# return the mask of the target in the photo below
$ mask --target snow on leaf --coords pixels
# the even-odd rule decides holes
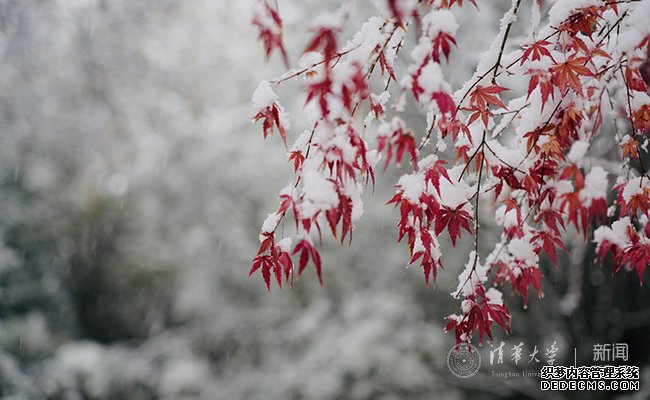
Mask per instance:
[[[264,45],[266,61],[268,61],[275,48],[279,50],[282,56],[286,68],[289,68],[289,62],[287,53],[283,43],[283,28],[282,21],[276,6],[278,4],[273,5],[267,0],[258,0],[253,9],[253,15],[252,24],[258,28],[258,36]]]

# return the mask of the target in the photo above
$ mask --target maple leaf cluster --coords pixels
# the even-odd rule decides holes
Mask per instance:
[[[252,24],[257,28],[259,33],[258,37],[264,43],[265,56],[268,61],[275,48],[279,50],[282,56],[283,61],[286,67],[289,68],[289,62],[288,55],[284,46],[283,39],[283,31],[282,20],[280,16],[277,1],[273,2],[269,0],[264,0],[256,3],[253,13]]]
[[[260,272],[270,291],[271,281],[292,283],[312,263],[321,284],[323,267],[316,240],[321,241],[325,222],[335,239],[350,243],[356,222],[363,213],[362,191],[370,183],[375,185],[375,170],[383,157],[383,170],[393,165],[410,169],[397,181],[395,195],[387,202],[398,210],[397,241],[406,243],[409,255],[406,265],[419,264],[427,285],[435,280],[444,263],[440,237],[449,237],[452,246],[472,235],[475,246],[464,269],[459,272],[459,288],[451,294],[461,303],[458,312],[447,317],[446,330],[455,330],[457,342],[471,341],[474,334],[492,339],[493,323],[508,331],[512,320],[500,292],[507,287],[527,304],[531,290],[543,296],[540,259],[547,256],[557,268],[559,251],[568,252],[573,231],[596,243],[596,255],[601,261],[611,259],[614,272],[635,270],[641,283],[650,259],[650,177],[646,163],[650,124],[650,25],[644,20],[650,13],[649,1],[558,0],[550,6],[535,0],[528,35],[516,42],[509,36],[522,0],[514,0],[500,22],[497,36],[479,61],[473,76],[455,91],[445,78],[449,58],[458,46],[456,14],[463,5],[462,0],[388,0],[377,2],[379,16],[370,17],[344,45],[342,37],[350,10],[346,8],[317,17],[308,27],[309,35],[298,65],[269,81],[261,82],[253,97],[256,121],[261,120],[265,139],[277,129],[286,146],[290,130],[288,117],[273,88],[302,78],[304,120],[309,128],[298,135],[286,154],[295,178],[280,193],[280,207],[263,223],[260,248],[249,273]],[[259,0],[253,20],[268,56],[277,48],[289,66],[289,58],[282,43],[282,23],[277,5]],[[488,222],[501,228],[501,236],[488,255],[479,255],[480,224]],[[404,117],[405,103],[412,102],[426,117],[426,129],[411,128]],[[606,163],[591,154],[594,141],[613,143]],[[284,219],[293,219],[297,241],[281,237],[278,228]],[[471,0],[471,12],[480,13],[480,2]],[[416,30],[415,41],[409,46],[407,31]],[[407,61],[405,68],[396,64],[399,57]]]

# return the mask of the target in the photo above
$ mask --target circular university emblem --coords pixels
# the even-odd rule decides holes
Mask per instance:
[[[481,362],[481,357],[477,348],[471,344],[461,343],[461,344],[453,346],[450,350],[447,357],[447,364],[450,371],[456,376],[460,378],[467,378],[476,374],[480,368]]]

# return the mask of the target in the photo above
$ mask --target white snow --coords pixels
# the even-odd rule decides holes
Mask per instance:
[[[458,181],[459,176],[464,168],[462,164],[447,170],[451,182],[444,178],[440,179],[441,204],[449,207],[453,209],[464,203],[468,203],[468,198],[472,196],[470,188],[464,180]],[[469,212],[472,208],[470,204],[467,204],[464,209]]]
[[[602,243],[606,241],[610,243],[615,245],[620,248],[623,249],[628,245],[625,239],[618,235],[610,228],[606,226],[599,226],[594,232],[594,238],[593,242],[598,244],[599,247]]]
[[[369,64],[371,56],[378,45],[383,44],[387,37],[387,34],[380,32],[384,22],[384,19],[379,17],[371,17],[368,21],[363,24],[361,28],[346,45],[342,48],[342,52],[350,51],[348,54],[348,59],[352,62],[357,62],[363,65]]]
[[[645,0],[635,4],[634,9],[631,10],[627,19],[627,26],[618,37],[617,45],[618,49],[621,53],[629,53],[637,46],[638,46],[645,37],[650,34],[650,25],[648,22],[648,17],[650,14],[650,1]]]
[[[326,159],[330,161],[336,161],[340,159],[347,164],[352,164],[356,158],[357,150],[351,143],[345,132],[348,128],[343,125],[338,127],[337,128],[336,135],[328,141],[321,143],[321,149],[326,152],[327,156]],[[340,132],[341,129],[344,132]],[[339,151],[332,151],[337,150]]]
[[[326,29],[330,29],[336,31],[340,30],[343,26],[347,16],[349,8],[349,4],[345,4],[334,12],[320,14],[309,22],[306,27],[310,30],[317,30],[322,28]]]
[[[510,149],[505,147],[497,140],[488,140],[488,145],[492,151],[485,151],[485,157],[487,158],[491,165],[502,165],[506,167],[510,166],[515,167],[520,170],[526,165],[522,163],[526,156],[526,150],[524,146],[519,146],[515,149]],[[519,172],[515,172],[515,176],[520,177],[523,175]],[[493,155],[492,150],[498,157],[498,158]]]
[[[412,250],[412,254],[424,253],[426,250],[421,239],[421,234],[420,236],[419,231],[416,231],[416,237],[413,246]]]
[[[475,303],[475,301],[466,299],[461,302],[461,308],[463,312],[463,313],[467,313],[471,310]]]
[[[579,140],[574,142],[567,156],[568,160],[575,164],[577,164],[585,155],[589,147],[589,142]]]
[[[443,9],[435,10],[437,9],[432,9],[422,20],[423,30],[429,38],[435,38],[442,32],[451,34],[453,36],[459,27],[454,16],[449,10]]]
[[[602,167],[593,167],[589,173],[585,176],[585,187],[581,190],[579,195],[581,200],[585,201],[586,207],[590,206],[593,199],[606,199],[607,197],[609,182],[607,178],[608,173]]]
[[[253,94],[252,99],[252,103],[254,108],[259,111],[266,109],[274,104],[278,102],[278,97],[272,89],[269,82],[263,79],[259,84]]]
[[[409,18],[418,3],[418,0],[395,0],[395,6],[403,18]],[[391,11],[387,4],[388,2],[384,0],[373,0],[373,4],[379,9],[383,16],[388,18],[393,16]]]
[[[357,181],[349,178],[345,178],[342,192],[350,198],[352,202],[352,216],[351,214],[352,221],[358,221],[363,214],[364,210],[364,205],[362,200],[361,195],[363,191],[363,186],[359,185]]]
[[[399,179],[398,184],[399,187],[402,191],[402,196],[406,199],[412,204],[420,204],[419,198],[425,189],[425,180],[423,174],[405,174]]]
[[[274,34],[278,34],[281,32],[281,28],[280,28],[266,8],[266,2],[258,1],[254,4],[252,9],[253,19],[262,26],[267,29]]]
[[[418,169],[421,170],[426,170],[432,167],[438,161],[438,157],[434,154],[431,154],[422,159],[418,162]]]
[[[412,72],[420,66],[424,60],[431,50],[431,39],[423,35],[419,40],[417,44],[414,48],[411,53],[412,63],[413,61],[412,67],[410,72]]]
[[[422,69],[421,74],[418,81],[420,85],[425,91],[425,93],[429,94],[443,91],[447,92],[448,86],[444,80],[441,69],[439,64],[430,62]]]
[[[626,184],[622,195],[625,202],[629,202],[631,198],[635,195],[642,194],[644,191],[644,187],[648,187],[647,186],[648,179],[644,179],[642,184],[642,177],[635,177],[637,178],[630,179],[628,183]]]
[[[488,303],[492,304],[503,305],[503,295],[498,289],[494,288],[489,288],[486,293],[486,297],[488,301]]]
[[[283,239],[276,243],[276,247],[280,249],[281,251],[289,253],[291,250],[292,243],[292,239],[288,237],[287,238],[283,238]]]
[[[628,229],[631,225],[631,221],[629,217],[626,216],[616,221],[612,224],[612,229],[616,235],[617,235],[627,241],[628,236],[627,231],[628,233]]]
[[[298,65],[300,69],[311,68],[315,64],[322,62],[324,59],[323,55],[319,52],[314,51],[310,51],[305,53],[300,57]]]
[[[578,10],[586,7],[603,5],[601,0],[558,0],[551,8],[549,11],[549,22],[553,27],[557,27]]]
[[[283,188],[279,193],[280,196],[286,195],[292,197],[293,197],[295,190],[294,184],[289,184]]]
[[[628,230],[631,226],[630,218],[626,216],[614,222],[611,227],[601,226],[594,231],[594,243],[597,243],[599,247],[605,240],[615,245],[621,249],[625,249],[628,245],[630,241],[628,235]]]
[[[382,158],[382,154],[377,151],[376,149],[371,149],[373,150],[368,150],[366,153],[366,159],[369,165],[374,168],[380,161]]]
[[[269,82],[264,80],[260,82],[253,94],[252,99],[252,103],[255,110],[259,112],[275,105],[278,111],[278,116],[281,124],[286,130],[290,129],[290,124],[289,115],[281,105],[279,104],[277,95],[272,89]]]
[[[275,213],[276,212],[268,214],[268,215],[264,222],[262,226],[262,232],[268,233],[273,232],[279,222],[281,218],[281,214]],[[263,241],[265,237],[262,235],[260,235],[260,241]]]
[[[337,193],[333,183],[324,177],[317,171],[309,169],[305,171],[302,177],[303,186],[301,192],[303,199],[300,210],[304,217],[311,217],[319,210],[328,210],[337,206],[339,202]]]
[[[634,94],[630,99],[632,112],[636,111],[637,110],[643,106],[646,105],[650,104],[650,97],[647,93],[635,91]]]
[[[309,139],[311,135],[311,131],[309,130],[304,130],[296,139],[291,149],[291,151],[297,151],[306,152],[308,143],[309,143]]]
[[[456,298],[457,293],[461,293],[466,297],[474,293],[474,290],[477,284],[487,281],[487,273],[490,267],[481,265],[474,250],[469,255],[469,259],[465,266],[464,271],[459,276],[459,283],[457,288],[451,295]]]
[[[535,32],[539,26],[541,18],[540,6],[540,2],[538,0],[534,0],[532,1],[531,10],[531,27],[533,32]]]
[[[515,227],[519,225],[517,218],[517,213],[515,209],[511,209],[506,212],[507,206],[503,205],[496,210],[495,215],[495,221],[499,226],[503,226],[506,228]]]
[[[529,235],[527,235],[522,238],[518,238],[512,239],[508,245],[508,250],[512,255],[515,259],[523,261],[530,266],[536,267],[538,260],[538,255],[535,253],[533,244]]]

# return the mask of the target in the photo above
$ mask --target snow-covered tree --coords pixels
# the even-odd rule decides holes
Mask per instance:
[[[470,341],[475,333],[492,338],[493,323],[508,331],[511,317],[498,287],[508,286],[527,303],[530,287],[543,297],[540,256],[547,256],[557,265],[557,249],[567,251],[563,236],[574,232],[594,239],[599,258],[613,257],[614,269],[636,270],[640,282],[650,261],[650,177],[646,163],[650,121],[650,28],[646,21],[650,11],[649,1],[558,0],[547,5],[543,0],[531,1],[529,15],[522,15],[522,0],[514,0],[499,20],[499,31],[478,59],[473,75],[455,88],[446,79],[451,52],[459,52],[459,58],[470,57],[462,42],[455,40],[461,26],[454,17],[460,7],[470,7],[480,19],[482,6],[473,1],[437,0],[378,0],[376,12],[346,42],[344,32],[353,5],[347,2],[334,11],[317,16],[307,25],[310,37],[299,51],[284,45],[281,9],[277,1],[258,0],[252,23],[258,28],[267,59],[277,50],[288,70],[269,81],[262,81],[253,94],[254,120],[262,122],[265,139],[277,130],[285,146],[294,177],[279,193],[280,205],[262,224],[259,249],[249,273],[260,272],[269,290],[273,279],[279,286],[300,276],[311,261],[321,284],[323,263],[316,244],[329,226],[333,237],[351,243],[355,224],[363,214],[362,190],[375,184],[377,166],[407,163],[410,169],[396,183],[396,193],[388,202],[398,208],[398,241],[406,241],[409,253],[407,264],[420,264],[427,284],[436,279],[445,259],[438,239],[447,231],[453,246],[467,233],[473,235],[474,249],[458,274],[459,284],[451,295],[460,301],[459,313],[448,316],[446,330],[455,330],[457,342]],[[291,120],[274,88],[296,81],[305,101],[300,116],[308,125],[290,147],[287,143]],[[482,208],[492,203],[491,218],[503,231],[490,253],[480,254]],[[408,106],[419,109],[427,124],[416,128],[405,115]],[[529,18],[528,32],[515,38],[510,34],[516,18]],[[295,238],[279,228],[288,217],[295,222]]]

